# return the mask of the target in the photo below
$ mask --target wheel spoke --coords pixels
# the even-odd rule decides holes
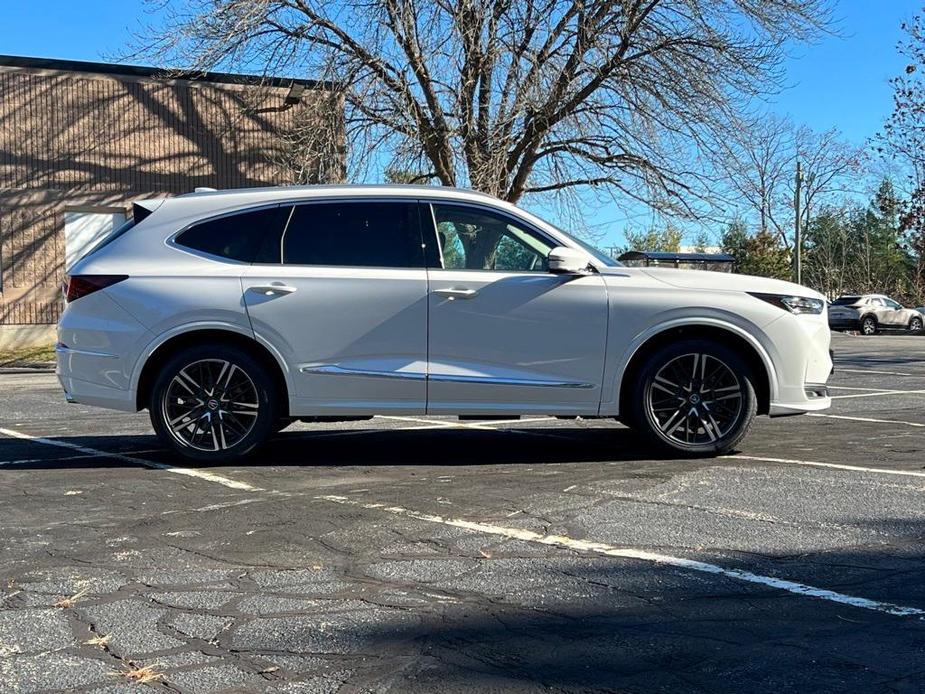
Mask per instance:
[[[167,429],[181,444],[201,451],[214,452],[233,448],[250,434],[260,415],[258,391],[252,379],[242,367],[228,360],[218,359],[203,359],[186,365],[176,373],[163,397],[161,406]]]
[[[647,407],[661,434],[682,445],[716,444],[731,430],[741,415],[745,402],[743,389],[739,379],[726,363],[712,354],[692,352],[675,357],[660,367],[652,379],[646,392]]]

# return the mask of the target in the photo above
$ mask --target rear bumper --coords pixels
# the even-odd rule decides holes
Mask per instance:
[[[85,352],[65,347],[59,343],[55,348],[57,360],[56,374],[65,394],[66,400],[70,403],[77,403],[125,411],[136,411],[134,392],[114,385],[103,385],[78,378],[74,374],[85,373],[105,373],[107,369],[100,369],[100,362],[109,359],[114,367],[117,361],[114,356],[93,352]]]
[[[66,307],[58,324],[56,352],[56,372],[67,401],[125,411],[136,411],[135,393],[131,387],[131,376],[139,343],[146,335],[146,329],[108,296],[105,289],[82,298]]]

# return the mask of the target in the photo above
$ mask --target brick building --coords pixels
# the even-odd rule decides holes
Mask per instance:
[[[314,119],[331,147],[319,159],[318,172],[326,166],[330,179],[330,153],[343,162],[341,113],[327,83],[281,78],[258,82],[245,76],[216,73],[186,75],[132,66],[0,56],[0,349],[53,340],[53,329],[62,308],[60,288],[68,265],[90,245],[124,221],[135,199],[189,192],[199,186],[227,188],[282,184],[306,179],[304,157],[296,166],[287,159],[286,134]]]

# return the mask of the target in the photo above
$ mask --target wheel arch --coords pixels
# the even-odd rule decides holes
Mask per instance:
[[[282,415],[288,416],[289,402],[289,387],[285,369],[279,358],[268,347],[247,334],[232,328],[209,326],[197,326],[168,336],[147,350],[139,371],[135,390],[136,406],[138,410],[146,408],[156,376],[159,370],[170,358],[181,350],[189,347],[212,343],[236,346],[246,351],[263,364],[271,375],[281,395],[279,404]]]
[[[765,349],[749,334],[730,325],[705,323],[700,322],[665,326],[642,338],[637,346],[633,348],[617,385],[619,413],[624,414],[629,410],[629,398],[631,394],[631,385],[646,360],[646,355],[666,345],[681,339],[705,339],[717,342],[733,349],[745,359],[755,376],[754,386],[757,398],[758,414],[768,414],[772,398],[776,392],[776,375],[772,362]]]

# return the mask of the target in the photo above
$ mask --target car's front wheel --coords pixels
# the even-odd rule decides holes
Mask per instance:
[[[914,334],[920,334],[923,330],[923,317],[915,316],[910,319],[909,325],[909,331]]]
[[[637,374],[631,404],[630,421],[638,430],[660,446],[687,455],[718,455],[732,450],[745,437],[756,415],[757,401],[754,386],[754,376],[748,364],[725,345],[707,340],[689,339],[667,345],[655,352]]]
[[[164,365],[152,389],[149,410],[153,426],[160,440],[168,447],[182,456],[199,461],[224,462],[245,456],[270,437],[280,420],[275,385],[265,366],[245,351],[234,346],[205,345],[186,349],[175,355]]]

